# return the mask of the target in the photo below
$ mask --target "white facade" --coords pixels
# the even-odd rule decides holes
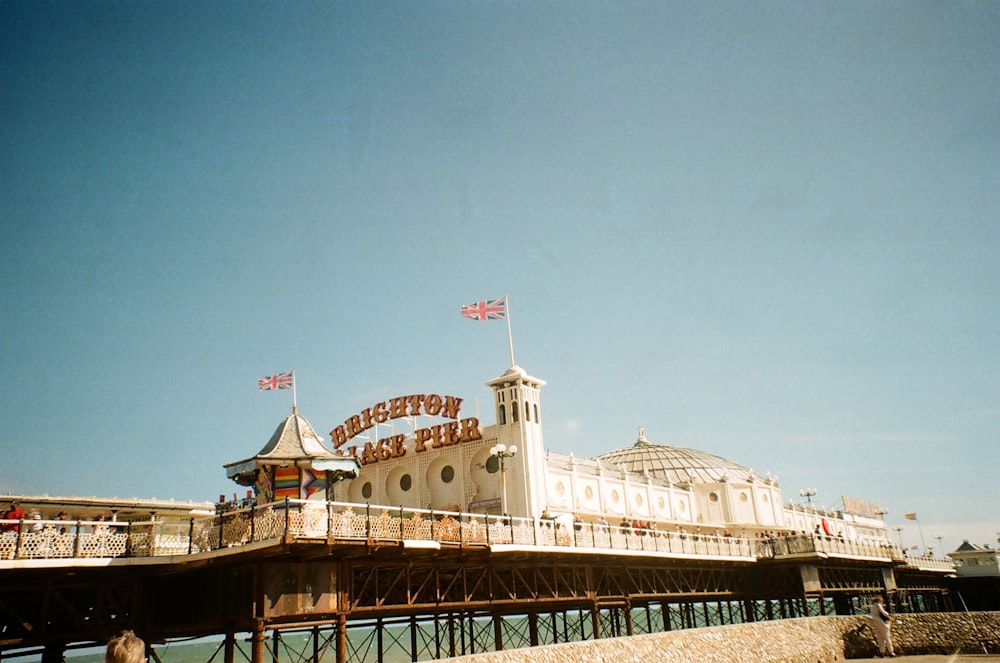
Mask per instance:
[[[1000,550],[992,548],[988,545],[972,544],[966,540],[956,550],[947,554],[955,563],[957,574],[961,577],[993,577],[1000,576]]]
[[[539,518],[546,509],[554,516],[571,514],[593,523],[603,516],[613,525],[623,520],[647,522],[661,529],[679,528],[750,536],[768,531],[813,533],[818,526],[822,534],[850,539],[886,539],[884,522],[868,518],[783,503],[779,481],[739,467],[739,477],[721,473],[717,481],[672,482],[648,473],[627,472],[620,467],[603,465],[601,461],[551,453],[545,450],[540,392],[545,383],[515,366],[485,384],[492,389],[495,424],[480,427],[482,437],[435,449],[427,448],[418,453],[412,434],[405,440],[403,453],[362,466],[359,477],[336,485],[333,499],[384,506],[499,514],[505,493],[507,514]],[[518,450],[513,456],[504,459],[501,473],[499,459],[491,455],[491,448],[500,443]],[[664,447],[647,442],[641,432],[637,447],[644,443],[652,453]]]

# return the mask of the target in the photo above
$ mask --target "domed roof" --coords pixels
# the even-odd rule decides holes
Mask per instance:
[[[633,446],[613,451],[596,457],[604,466],[621,468],[629,472],[639,474],[645,473],[675,483],[716,483],[722,481],[749,481],[756,475],[753,471],[726,459],[707,452],[681,447],[654,444],[646,439],[643,429],[640,428],[639,438]]]

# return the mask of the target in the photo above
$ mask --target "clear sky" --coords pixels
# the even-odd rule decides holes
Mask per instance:
[[[369,404],[413,392],[464,396],[466,414],[491,401],[485,382],[508,368],[506,325],[462,319],[460,305],[508,294],[517,363],[540,379],[546,448],[587,458],[634,443],[641,425],[650,441],[705,450],[779,478],[787,501],[809,486],[831,508],[845,495],[881,503],[907,544],[994,543],[1000,528],[1000,218],[1000,2],[149,2],[6,2],[0,3],[0,351],[7,376],[0,386],[0,492],[212,500],[240,488],[226,479],[223,464],[254,455],[291,410],[291,392],[258,392],[256,378],[295,368],[299,410],[323,434]]]

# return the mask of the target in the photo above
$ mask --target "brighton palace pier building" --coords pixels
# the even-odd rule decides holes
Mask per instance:
[[[639,429],[638,440],[590,459],[545,450],[543,382],[516,365],[489,381],[494,423],[487,425],[465,411],[465,397],[435,393],[400,395],[336,417],[327,443],[295,406],[256,455],[226,464],[226,475],[246,489],[247,499],[197,510],[97,523],[90,512],[71,512],[72,525],[51,520],[60,504],[35,501],[41,523],[20,522],[0,537],[0,654],[5,658],[39,647],[44,661],[58,661],[67,647],[98,642],[120,628],[132,628],[155,643],[196,636],[223,635],[223,663],[237,661],[239,647],[249,662],[319,660],[332,648],[336,662],[430,659],[543,644],[791,617],[862,614],[875,594],[886,597],[896,612],[936,612],[954,609],[949,583],[956,571],[950,559],[907,555],[889,539],[880,506],[847,496],[838,510],[785,500],[779,480],[704,451],[654,443]],[[281,644],[298,637],[293,656]]]
[[[574,519],[590,525],[645,524],[656,532],[692,535],[764,538],[769,534],[820,533],[863,544],[888,545],[887,533],[879,506],[849,499],[856,512],[833,512],[784,504],[779,481],[707,452],[649,442],[641,428],[635,444],[590,459],[552,453],[544,445],[541,392],[545,383],[516,366],[486,383],[491,389],[496,424],[482,427],[476,419],[463,419],[460,413],[461,398],[436,395],[407,396],[374,405],[331,431],[331,439],[361,464],[359,476],[335,486],[335,500],[447,511],[540,518],[546,513],[561,527],[572,527]],[[370,439],[378,423],[388,423],[392,415],[409,420],[415,431]],[[444,414],[453,420],[421,429],[419,415]]]

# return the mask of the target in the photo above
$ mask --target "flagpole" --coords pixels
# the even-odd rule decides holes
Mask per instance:
[[[510,316],[510,309],[507,295],[505,293],[504,300],[505,306],[504,306],[506,315],[505,316],[507,323],[508,339],[509,343],[510,363],[511,367],[515,366],[514,352],[513,347],[511,327]]]
[[[919,520],[914,516],[914,521],[916,522],[921,541],[921,544],[923,548],[923,553],[925,554],[927,553],[927,549],[926,545],[920,524]]]
[[[294,368],[291,372],[292,376],[293,405],[293,413],[297,415],[297,397],[296,390],[295,371]]]

